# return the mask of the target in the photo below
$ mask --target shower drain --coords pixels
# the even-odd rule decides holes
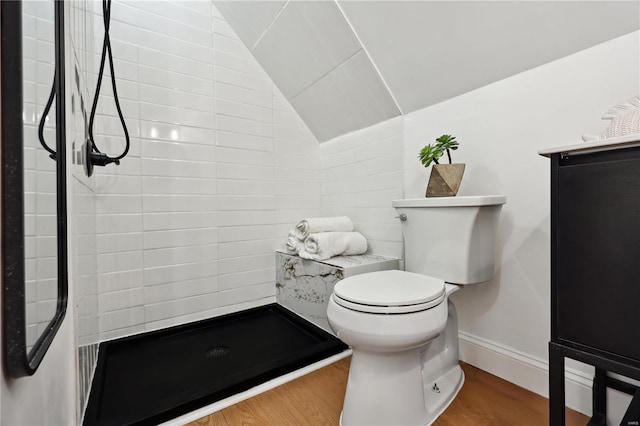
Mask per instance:
[[[205,357],[210,358],[218,358],[224,356],[229,353],[230,349],[226,346],[215,346],[206,350],[205,355]]]

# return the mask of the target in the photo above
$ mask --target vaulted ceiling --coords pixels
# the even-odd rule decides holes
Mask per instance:
[[[237,1],[214,1],[215,5],[319,140],[325,141],[345,133],[362,128],[401,114],[417,110],[633,31],[640,29],[640,1],[297,1]]]

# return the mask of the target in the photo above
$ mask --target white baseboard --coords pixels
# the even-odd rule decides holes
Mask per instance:
[[[460,355],[461,360],[508,381],[542,396],[548,397],[548,362],[524,353],[467,333],[459,332]],[[567,407],[589,416],[591,415],[591,395],[592,375],[570,368],[565,368],[565,399]],[[609,424],[619,424],[630,399],[628,395],[609,389],[607,393],[608,417]]]

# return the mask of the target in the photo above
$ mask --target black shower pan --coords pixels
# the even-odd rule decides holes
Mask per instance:
[[[272,304],[215,318],[101,343],[97,365],[83,424],[109,426],[158,424],[235,394],[343,351],[348,347],[332,335],[276,304]]]

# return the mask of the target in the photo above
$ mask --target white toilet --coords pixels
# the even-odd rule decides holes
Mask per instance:
[[[352,347],[353,353],[341,421],[342,426],[405,425],[427,425],[432,423],[454,399],[464,382],[464,375],[458,363],[458,331],[456,310],[448,296],[464,285],[486,281],[493,278],[497,227],[502,206],[506,201],[506,196],[477,196],[473,197],[450,197],[397,200],[392,203],[400,215],[404,240],[405,271],[382,271],[348,277],[336,284],[328,306],[327,314],[330,325],[340,339]]]

